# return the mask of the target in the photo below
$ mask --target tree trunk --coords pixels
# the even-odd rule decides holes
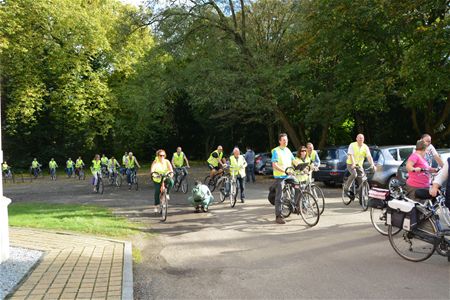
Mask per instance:
[[[318,149],[322,149],[326,146],[327,142],[328,135],[329,129],[328,125],[325,126],[324,127],[323,125],[320,139],[317,150]]]
[[[275,112],[276,114],[279,118],[281,122],[288,135],[288,137],[292,142],[294,146],[295,149],[297,149],[301,146],[301,142],[294,128],[288,119],[286,115],[282,112],[278,106],[275,106]]]

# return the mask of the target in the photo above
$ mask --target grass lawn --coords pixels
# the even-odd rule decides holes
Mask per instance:
[[[8,207],[9,213],[9,224],[12,226],[71,231],[88,234],[112,237],[124,237],[132,235],[138,232],[138,224],[131,222],[125,218],[114,216],[110,209],[104,207],[89,205],[67,204],[33,203],[13,203]]]

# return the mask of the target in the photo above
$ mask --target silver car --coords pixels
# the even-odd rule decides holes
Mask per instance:
[[[389,186],[389,182],[396,179],[397,170],[404,160],[408,158],[415,149],[415,145],[396,145],[390,146],[369,147],[376,167],[376,172],[370,175],[369,176],[369,181],[372,186],[387,187]]]

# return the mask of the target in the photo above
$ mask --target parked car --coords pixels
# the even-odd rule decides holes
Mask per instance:
[[[259,153],[255,155],[255,174],[263,174],[265,173],[266,161],[271,159],[271,153],[269,152],[265,152],[263,153]]]
[[[325,185],[330,186],[337,184],[342,184],[344,176],[347,170],[346,160],[347,158],[347,152],[348,146],[334,146],[332,147],[328,147],[324,149],[319,152],[319,156],[321,163],[318,171],[313,173],[313,178],[317,181],[323,182]]]
[[[407,158],[406,158],[399,167],[397,171],[396,176],[392,181],[391,184],[395,182],[396,179],[402,183],[405,183],[408,177],[408,173],[406,169],[406,166]],[[450,156],[450,148],[445,148],[447,149],[436,149],[437,151],[440,155],[443,161],[447,160]],[[436,161],[433,158],[432,167],[435,168],[438,166]]]
[[[369,181],[372,186],[384,187],[388,187],[391,180],[395,180],[398,168],[402,164],[403,160],[407,159],[412,152],[414,151],[415,147],[414,145],[396,145],[394,146],[390,146],[370,147],[371,154],[375,164],[376,168],[376,173],[371,173],[368,177]],[[364,167],[367,168],[369,163],[366,160]]]

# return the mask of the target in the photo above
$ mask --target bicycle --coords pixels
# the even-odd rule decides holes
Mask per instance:
[[[103,194],[104,190],[104,185],[102,177],[102,175],[101,171],[99,172],[97,172],[97,176],[96,193],[98,193]]]
[[[217,183],[220,178],[222,177],[224,172],[223,171],[219,173],[216,173],[211,179],[210,175],[207,175],[204,180],[203,182],[206,186],[207,185],[211,192],[215,192],[214,191],[217,186]]]
[[[372,169],[371,168],[363,169],[363,174],[361,178],[361,188],[358,183],[355,177],[348,190],[348,193],[345,192],[345,184],[347,180],[348,176],[344,177],[344,180],[342,186],[342,200],[345,205],[349,205],[356,198],[358,198],[360,204],[363,210],[363,211],[367,211],[368,207],[368,196],[370,187],[366,173]],[[353,196],[349,196],[350,193]]]
[[[217,184],[216,184],[219,190],[219,199],[218,203],[222,203],[224,202],[226,198],[230,196],[230,189],[231,181],[230,177],[231,175],[228,167],[223,168],[223,172],[222,176],[218,179]]]
[[[311,170],[309,170],[309,164],[307,163],[305,164],[301,164],[297,167],[301,168],[304,167],[303,171],[297,170],[295,171],[295,175],[308,175],[308,180],[306,181],[300,182],[300,190],[308,192],[314,196],[319,206],[319,211],[322,216],[325,206],[325,199],[324,194],[320,187],[317,186],[314,182],[314,180],[311,175]]]
[[[371,222],[376,231],[385,236],[388,236],[387,213],[388,213],[388,202],[395,199],[399,199],[400,195],[392,191],[388,190],[374,188],[369,191],[369,200],[368,205],[370,208],[370,216]],[[392,233],[395,234],[400,231],[400,227],[396,232]],[[398,186],[398,188],[402,188]]]
[[[75,169],[75,173],[76,177],[78,177],[79,180],[85,180],[85,175],[83,167],[80,167]]]
[[[389,241],[395,252],[404,259],[415,262],[423,261],[429,258],[435,251],[442,256],[446,256],[450,263],[450,214],[449,210],[445,205],[445,198],[442,193],[436,199],[434,204],[429,200],[424,204],[417,202],[406,197],[398,203],[390,203],[390,210],[388,216],[388,231]],[[441,223],[438,210],[447,228],[446,230]],[[400,228],[400,234],[393,234],[396,228]],[[408,206],[410,210],[406,209],[403,209]]]
[[[129,184],[129,190],[131,190],[132,186],[135,185],[135,189],[138,190],[139,186],[138,181],[137,172],[136,168],[132,169],[127,169],[127,173],[130,172],[130,180],[131,184]]]
[[[8,169],[3,171],[3,180],[5,184],[8,180],[11,180],[13,184],[14,182],[15,184],[15,177],[11,169],[9,167]]]
[[[160,174],[156,172],[151,172],[151,176],[154,181],[159,180],[161,180],[160,197],[160,206],[161,222],[165,222],[167,218],[168,208],[168,203],[170,198],[169,195],[167,188],[165,184],[165,180],[170,177],[172,177],[173,173],[171,172],[170,172],[164,175]]]
[[[50,171],[50,177],[52,181],[56,181],[57,177],[56,176],[56,169],[54,168],[50,168],[49,173]]]
[[[186,167],[179,167],[175,168],[175,177],[174,188],[177,193],[181,187],[181,190],[185,195],[188,191],[188,187],[187,172]]]
[[[35,180],[36,179],[39,177],[44,177],[43,173],[42,172],[41,165],[40,165],[36,168],[34,168],[30,167],[30,172],[33,176]]]
[[[111,186],[115,185],[116,187],[120,187],[122,184],[123,179],[122,178],[121,174],[119,173],[117,169],[116,169],[111,172],[109,172],[109,182]]]
[[[288,167],[285,172],[289,176],[284,179],[284,186],[282,192],[282,216],[285,218],[289,217],[292,213],[300,214],[303,220],[308,226],[312,227],[318,224],[320,216],[319,206],[316,200],[312,194],[306,191],[302,191],[300,188],[300,185],[298,181],[293,175],[295,171],[293,167]]]

